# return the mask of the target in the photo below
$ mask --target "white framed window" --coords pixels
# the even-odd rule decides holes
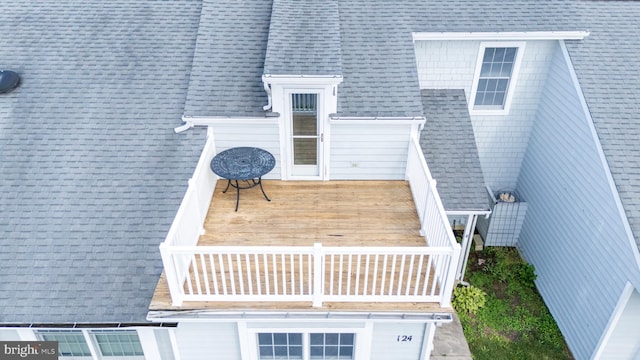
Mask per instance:
[[[312,333],[309,335],[310,359],[315,360],[335,359],[344,360],[350,360],[354,359],[355,347],[355,334],[351,333]]]
[[[59,330],[37,330],[36,334],[39,339],[45,341],[58,341],[58,349],[59,357],[67,359],[92,359],[92,355],[82,330],[72,330],[63,329]]]
[[[300,333],[262,332],[257,333],[258,360],[274,360],[278,359],[289,360],[353,360],[355,352],[355,333],[326,333],[322,332]]]
[[[90,333],[95,344],[101,356],[105,358],[114,359],[144,359],[144,353],[136,330],[91,330]]]
[[[299,323],[290,325],[275,322],[268,325],[259,323],[250,323],[238,322],[238,331],[242,358],[265,360],[285,359],[290,360],[365,360],[370,358],[371,341],[373,329],[372,323],[366,322],[349,324],[343,323],[334,323],[328,324],[312,323],[307,326],[298,326]]]
[[[469,109],[471,114],[507,114],[509,110],[525,47],[525,42],[484,42],[480,46],[469,103]]]
[[[258,343],[258,352],[260,360],[277,359],[284,359],[291,360],[303,358],[303,345],[302,338],[303,334],[299,333],[257,333]]]
[[[134,329],[40,329],[35,330],[36,338],[46,341],[58,341],[59,358],[67,359],[91,359],[128,360],[145,359],[143,347],[138,335],[138,331]]]

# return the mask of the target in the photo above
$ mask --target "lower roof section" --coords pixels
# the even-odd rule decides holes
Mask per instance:
[[[420,136],[420,144],[423,150],[425,158],[433,176],[437,181],[437,188],[444,207],[446,211],[483,211],[490,210],[483,175],[481,168],[474,134],[464,90],[448,89],[422,89],[421,93],[426,122]]]

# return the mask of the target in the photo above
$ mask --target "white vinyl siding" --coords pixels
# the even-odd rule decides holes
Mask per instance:
[[[176,330],[176,340],[181,360],[188,360],[213,359],[220,360],[236,360],[241,359],[237,327],[236,323],[196,323],[184,322],[179,324]]]
[[[572,81],[570,70],[560,45],[556,42],[554,54],[518,182],[517,191],[528,204],[527,213],[517,245],[526,260],[534,264],[538,276],[536,284],[576,358],[589,358],[597,345],[617,304],[618,299],[630,276],[636,276],[632,281],[638,282],[638,271],[624,223],[616,203],[590,122],[583,109],[578,91]]]
[[[550,61],[556,41],[526,41],[526,51],[521,52],[521,62],[517,80],[511,92],[511,101],[508,113],[498,114],[486,114],[475,112],[470,113],[485,183],[493,189],[511,189],[515,187],[542,90],[548,71]],[[415,41],[415,52],[421,89],[464,89],[469,104],[471,104],[472,89],[482,42],[478,41]],[[512,42],[506,42],[504,46],[511,46]]]
[[[404,180],[409,139],[412,125],[403,124],[393,125],[385,124],[377,125],[371,121],[361,124],[343,124],[338,120],[331,122],[330,176],[332,180]]]
[[[14,329],[0,329],[0,341],[20,341],[21,339],[19,333]]]
[[[216,153],[235,147],[248,146],[261,148],[266,150],[273,154],[277,162],[275,168],[262,178],[269,179],[280,179],[280,141],[279,126],[277,122],[268,120],[261,124],[259,120],[254,120],[247,122],[240,120],[230,120],[229,122],[212,125],[209,127],[213,129]]]
[[[390,359],[399,360],[413,360],[420,359],[425,333],[425,324],[419,323],[386,323],[383,322],[374,324],[373,333],[373,338],[371,350],[371,360],[386,360]]]

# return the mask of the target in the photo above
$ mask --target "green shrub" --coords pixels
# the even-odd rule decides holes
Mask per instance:
[[[538,276],[535,273],[535,269],[534,265],[525,263],[520,263],[517,268],[516,273],[522,284],[527,285],[531,287],[535,287],[534,282]]]
[[[457,286],[453,292],[453,299],[452,304],[456,311],[470,314],[474,314],[485,305],[486,299],[486,293],[480,288],[473,286]]]

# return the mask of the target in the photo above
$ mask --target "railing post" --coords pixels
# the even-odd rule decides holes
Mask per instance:
[[[451,307],[451,302],[453,289],[456,279],[457,270],[458,266],[458,262],[460,259],[460,254],[461,250],[460,245],[456,243],[452,248],[451,257],[448,268],[446,266],[446,274],[444,286],[443,285],[440,306],[443,307]]]
[[[314,243],[313,250],[313,283],[312,306],[315,307],[322,307],[323,293],[323,276],[324,271],[323,269],[324,259],[322,251],[322,243]]]
[[[159,246],[164,268],[165,275],[172,301],[172,306],[181,306],[183,301],[182,290],[178,283],[178,276],[177,276],[175,264],[173,260],[173,256],[170,250],[170,246],[164,242]]]

